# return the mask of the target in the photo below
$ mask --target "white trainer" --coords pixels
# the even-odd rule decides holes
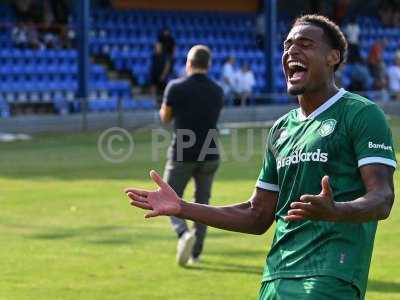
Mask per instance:
[[[192,266],[195,265],[199,264],[201,261],[200,256],[196,257],[191,256],[187,264]]]
[[[190,230],[192,231],[187,231],[179,238],[177,246],[177,253],[176,258],[177,262],[180,266],[184,266],[187,264],[192,252],[193,246],[195,242],[195,236],[194,231]]]

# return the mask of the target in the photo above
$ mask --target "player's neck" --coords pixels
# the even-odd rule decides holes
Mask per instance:
[[[333,96],[338,92],[338,89],[335,84],[331,84],[328,86],[326,86],[318,90],[312,92],[308,92],[298,96],[298,100],[302,111],[305,116],[309,115],[325,102]]]

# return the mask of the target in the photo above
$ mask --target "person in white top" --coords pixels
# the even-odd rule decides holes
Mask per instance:
[[[387,69],[388,82],[389,90],[394,95],[394,99],[396,100],[400,100],[400,51],[399,49],[396,53],[395,60],[395,64],[391,66]]]
[[[236,93],[240,100],[240,105],[245,106],[247,101],[251,95],[256,82],[255,77],[249,66],[249,64],[245,63],[241,66],[241,69],[236,73],[235,84],[235,89]]]
[[[347,38],[348,44],[348,58],[347,58],[349,63],[353,63],[356,58],[360,56],[359,46],[360,27],[356,21],[357,20],[354,16],[346,26],[344,30]]]
[[[348,43],[357,45],[359,43],[360,29],[359,25],[358,24],[355,19],[352,19],[347,25],[345,28],[345,32],[348,42]]]
[[[222,70],[221,87],[223,88],[225,100],[229,103],[227,104],[232,104],[234,95],[235,93],[235,59],[233,56],[229,56],[226,60],[222,68]]]

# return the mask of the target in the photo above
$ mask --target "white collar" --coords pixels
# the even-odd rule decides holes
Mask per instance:
[[[308,119],[312,119],[314,118],[326,110],[339,100],[346,92],[342,87],[337,93],[330,98],[315,110],[309,115],[306,117],[303,113],[301,109],[302,108],[298,108],[298,117],[300,121],[304,121]]]

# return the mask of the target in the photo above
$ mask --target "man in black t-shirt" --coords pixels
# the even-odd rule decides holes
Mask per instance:
[[[223,103],[223,92],[219,85],[207,77],[208,70],[211,62],[211,52],[207,46],[197,45],[192,48],[187,55],[186,70],[188,77],[174,80],[169,83],[166,88],[160,113],[161,120],[166,123],[174,119],[174,136],[168,152],[168,158],[165,169],[164,178],[181,198],[189,180],[193,177],[195,184],[194,202],[202,204],[208,204],[211,193],[212,182],[219,165],[219,154],[216,142],[217,134],[217,123]],[[189,260],[193,263],[198,262],[203,246],[204,239],[206,235],[206,226],[199,223],[194,223],[194,231],[189,230],[186,221],[175,217],[171,217],[172,225],[179,238],[177,249],[177,261],[179,265],[186,265]]]
[[[167,77],[170,72],[170,68],[171,64],[169,59],[166,54],[163,53],[162,44],[157,42],[154,47],[154,52],[152,57],[152,61],[150,71],[150,76],[151,92],[156,101],[157,107],[160,107],[162,99],[162,95],[166,86],[167,82]]]
[[[158,42],[162,43],[163,51],[167,56],[174,57],[176,45],[175,40],[172,35],[169,29],[167,28],[165,28],[159,32],[158,38]]]
[[[163,53],[169,61],[170,65],[169,73],[166,75],[173,75],[174,70],[175,54],[176,48],[176,44],[175,40],[172,35],[170,30],[167,28],[163,28],[159,33],[158,38],[158,42],[161,43]]]

